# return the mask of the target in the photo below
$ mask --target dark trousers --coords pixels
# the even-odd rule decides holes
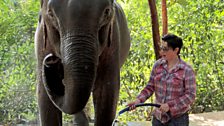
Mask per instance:
[[[164,124],[159,121],[159,120],[154,117],[153,118],[152,122],[152,126],[189,126],[189,117],[188,113],[183,114],[182,116],[175,118],[171,118],[171,120]]]

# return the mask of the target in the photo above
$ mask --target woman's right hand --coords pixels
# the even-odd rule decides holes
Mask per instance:
[[[141,103],[139,99],[136,99],[136,100],[129,103],[128,104],[127,106],[129,106],[129,110],[133,110],[137,107],[134,105]]]

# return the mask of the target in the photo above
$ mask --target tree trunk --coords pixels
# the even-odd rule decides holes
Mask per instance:
[[[154,50],[156,57],[156,59],[159,59],[160,55],[159,53],[160,49],[159,47],[160,43],[160,37],[159,28],[158,19],[156,5],[155,0],[148,0],[150,10],[151,14],[152,29],[153,39],[154,46]]]
[[[162,0],[162,25],[163,31],[162,35],[164,35],[168,33],[168,25],[167,12],[166,4],[166,0]]]

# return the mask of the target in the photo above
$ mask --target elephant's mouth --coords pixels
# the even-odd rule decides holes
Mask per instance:
[[[47,55],[46,55],[43,61],[42,76],[44,84],[45,89],[49,97],[54,104],[62,111],[69,114],[73,114],[78,112],[82,110],[85,106],[89,98],[93,83],[94,83],[95,79],[96,65],[93,63],[87,63],[83,65],[80,65],[79,62],[74,65],[62,63],[62,60],[58,57],[51,53]],[[77,69],[75,65],[77,64],[78,64]],[[82,71],[84,72],[79,72]]]
[[[51,53],[45,57],[43,62],[44,66],[44,74],[45,80],[46,82],[44,83],[45,85],[46,90],[52,95],[54,95],[63,96],[65,92],[65,87],[62,82],[62,81],[64,78],[64,70],[63,65],[60,58],[56,56]]]

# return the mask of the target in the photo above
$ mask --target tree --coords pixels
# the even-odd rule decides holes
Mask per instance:
[[[36,117],[37,114],[35,98],[35,72],[34,51],[34,47],[33,38],[38,15],[38,1],[25,1],[19,0],[17,1],[5,0],[0,2],[0,9],[1,7],[0,16],[3,18],[0,18],[0,52],[0,114],[0,125],[2,122],[11,123],[15,123],[22,120],[29,120]]]
[[[159,46],[160,48],[159,44],[160,46],[160,39],[159,26],[157,12],[155,0],[148,0],[150,10],[151,14],[152,30],[153,37],[154,49],[156,57],[156,59],[159,59],[160,55],[159,53],[160,49]]]
[[[166,0],[161,0],[162,2],[161,1],[162,9],[162,28],[163,30],[162,35],[164,35],[168,33],[168,17],[167,19],[168,15],[167,17],[167,11]]]

